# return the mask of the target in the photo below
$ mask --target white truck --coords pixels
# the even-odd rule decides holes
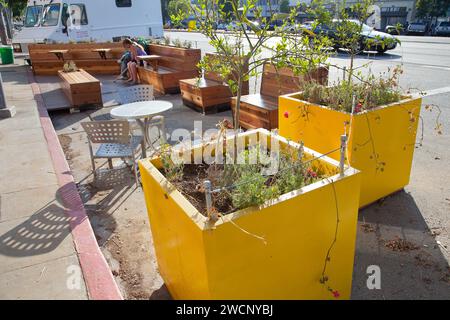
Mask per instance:
[[[23,28],[13,36],[13,47],[15,52],[28,53],[28,43],[56,43],[79,42],[101,42],[112,41],[126,37],[151,37],[158,38],[163,36],[163,26],[160,0],[28,0],[23,22]]]

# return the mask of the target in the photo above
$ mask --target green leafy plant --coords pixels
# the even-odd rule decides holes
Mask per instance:
[[[176,162],[172,160],[172,148],[169,144],[165,144],[160,147],[159,154],[161,160],[162,168],[167,179],[172,183],[180,181],[183,179],[183,175],[184,165],[182,162]]]
[[[316,104],[324,105],[335,110],[347,112],[352,112],[353,106],[353,102],[355,102],[354,110],[355,114],[365,110],[369,110],[384,105],[400,101],[402,97],[401,90],[399,83],[399,77],[403,72],[400,67],[397,67],[377,77],[371,74],[362,78],[362,81],[358,82],[345,80],[335,83],[331,86],[325,86],[313,82],[305,84],[301,95],[303,99]]]
[[[165,45],[168,46],[171,44],[171,38],[169,36],[165,36],[163,39]]]
[[[172,42],[173,46],[178,47],[176,48],[181,48],[183,46],[183,42],[178,38],[174,39]]]
[[[193,45],[194,44],[190,41],[187,40],[183,42],[182,47],[186,48],[187,49],[191,49]]]

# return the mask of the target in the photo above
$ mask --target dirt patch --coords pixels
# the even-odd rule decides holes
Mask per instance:
[[[65,134],[59,134],[58,137],[59,141],[67,160],[70,162],[73,158],[78,156],[79,154],[79,152],[74,152],[71,147],[72,139],[69,135]]]
[[[113,258],[119,262],[119,270],[114,272],[115,276],[120,278],[123,288],[126,293],[126,299],[139,300],[145,299],[146,300],[150,299],[151,294],[151,290],[145,287],[142,274],[136,271],[136,267],[131,263],[132,259],[129,259],[127,251],[124,246],[124,244],[119,234],[114,234],[108,241],[106,247],[113,257]]]
[[[146,266],[152,258],[150,247],[151,244],[142,235],[150,232],[144,216],[136,216],[132,215],[130,219],[118,220],[114,213],[121,214],[128,211],[127,206],[121,202],[132,194],[132,186],[126,185],[109,190],[98,189],[93,183],[89,183],[79,188],[85,202],[85,206],[96,237],[97,241],[102,248],[107,251],[112,259],[107,259],[109,264],[123,294],[126,299],[150,299],[153,290],[145,280],[146,275],[142,271],[142,265]],[[151,273],[151,269],[148,268],[147,272]]]
[[[397,237],[395,239],[389,240],[385,240],[383,245],[387,248],[397,252],[406,252],[419,249],[419,247],[413,243],[401,238]]]
[[[70,151],[70,147],[72,140],[72,139],[69,135],[63,134],[59,134],[58,137],[60,144],[65,154],[68,155],[66,154]]]
[[[365,223],[361,225],[361,230],[362,228],[363,232],[368,233],[372,233],[376,231],[376,228],[371,225],[372,224]]]

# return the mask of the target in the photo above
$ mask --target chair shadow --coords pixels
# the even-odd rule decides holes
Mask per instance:
[[[82,222],[73,217],[68,217],[66,206],[63,205],[61,200],[63,195],[68,196],[68,202],[73,202],[66,188],[59,188],[55,195],[55,199],[50,202],[35,212],[26,220],[4,234],[0,236],[0,254],[16,257],[24,257],[44,254],[55,250],[61,243],[71,232],[70,225],[75,226]]]
[[[445,250],[438,243],[423,217],[413,197],[405,191],[400,191],[382,200],[363,209],[359,213],[358,233],[355,257],[355,264],[353,276],[353,287],[352,298],[357,299],[444,299],[448,298],[450,291],[450,269],[446,258],[441,250]],[[369,290],[366,285],[368,277],[367,268],[370,264],[380,266],[382,290]],[[395,247],[404,240],[408,242],[408,247]]]
[[[23,222],[0,236],[0,254],[7,256],[22,257],[39,255],[54,251],[71,232],[71,229],[82,223],[83,219],[68,216],[68,208],[76,211],[84,208],[79,205],[80,196],[83,203],[87,203],[99,192],[104,190],[90,183],[76,186],[72,182],[58,189],[53,200],[35,212]],[[116,228],[116,222],[113,217],[114,209],[129,198],[129,189],[135,187],[134,178],[130,170],[126,167],[127,174],[122,172],[120,177],[114,169],[105,183],[114,182],[108,186],[108,194],[97,203],[84,205],[100,246],[108,240]]]
[[[114,233],[117,227],[117,223],[113,215],[118,208],[136,191],[136,187],[133,175],[129,167],[124,167],[111,170],[109,169],[100,169],[101,171],[98,175],[96,180],[90,182],[87,176],[77,186],[78,190],[97,239],[99,246],[105,245]]]

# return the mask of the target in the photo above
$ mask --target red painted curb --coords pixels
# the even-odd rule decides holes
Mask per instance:
[[[109,267],[98,245],[91,225],[80,196],[77,189],[75,182],[56,133],[47,111],[39,88],[32,73],[28,70],[28,82],[30,83],[38,108],[38,112],[57,179],[59,187],[59,194],[66,208],[66,213],[70,219],[70,223],[71,231],[75,247],[83,274],[89,298],[95,300],[123,300],[122,296]]]

